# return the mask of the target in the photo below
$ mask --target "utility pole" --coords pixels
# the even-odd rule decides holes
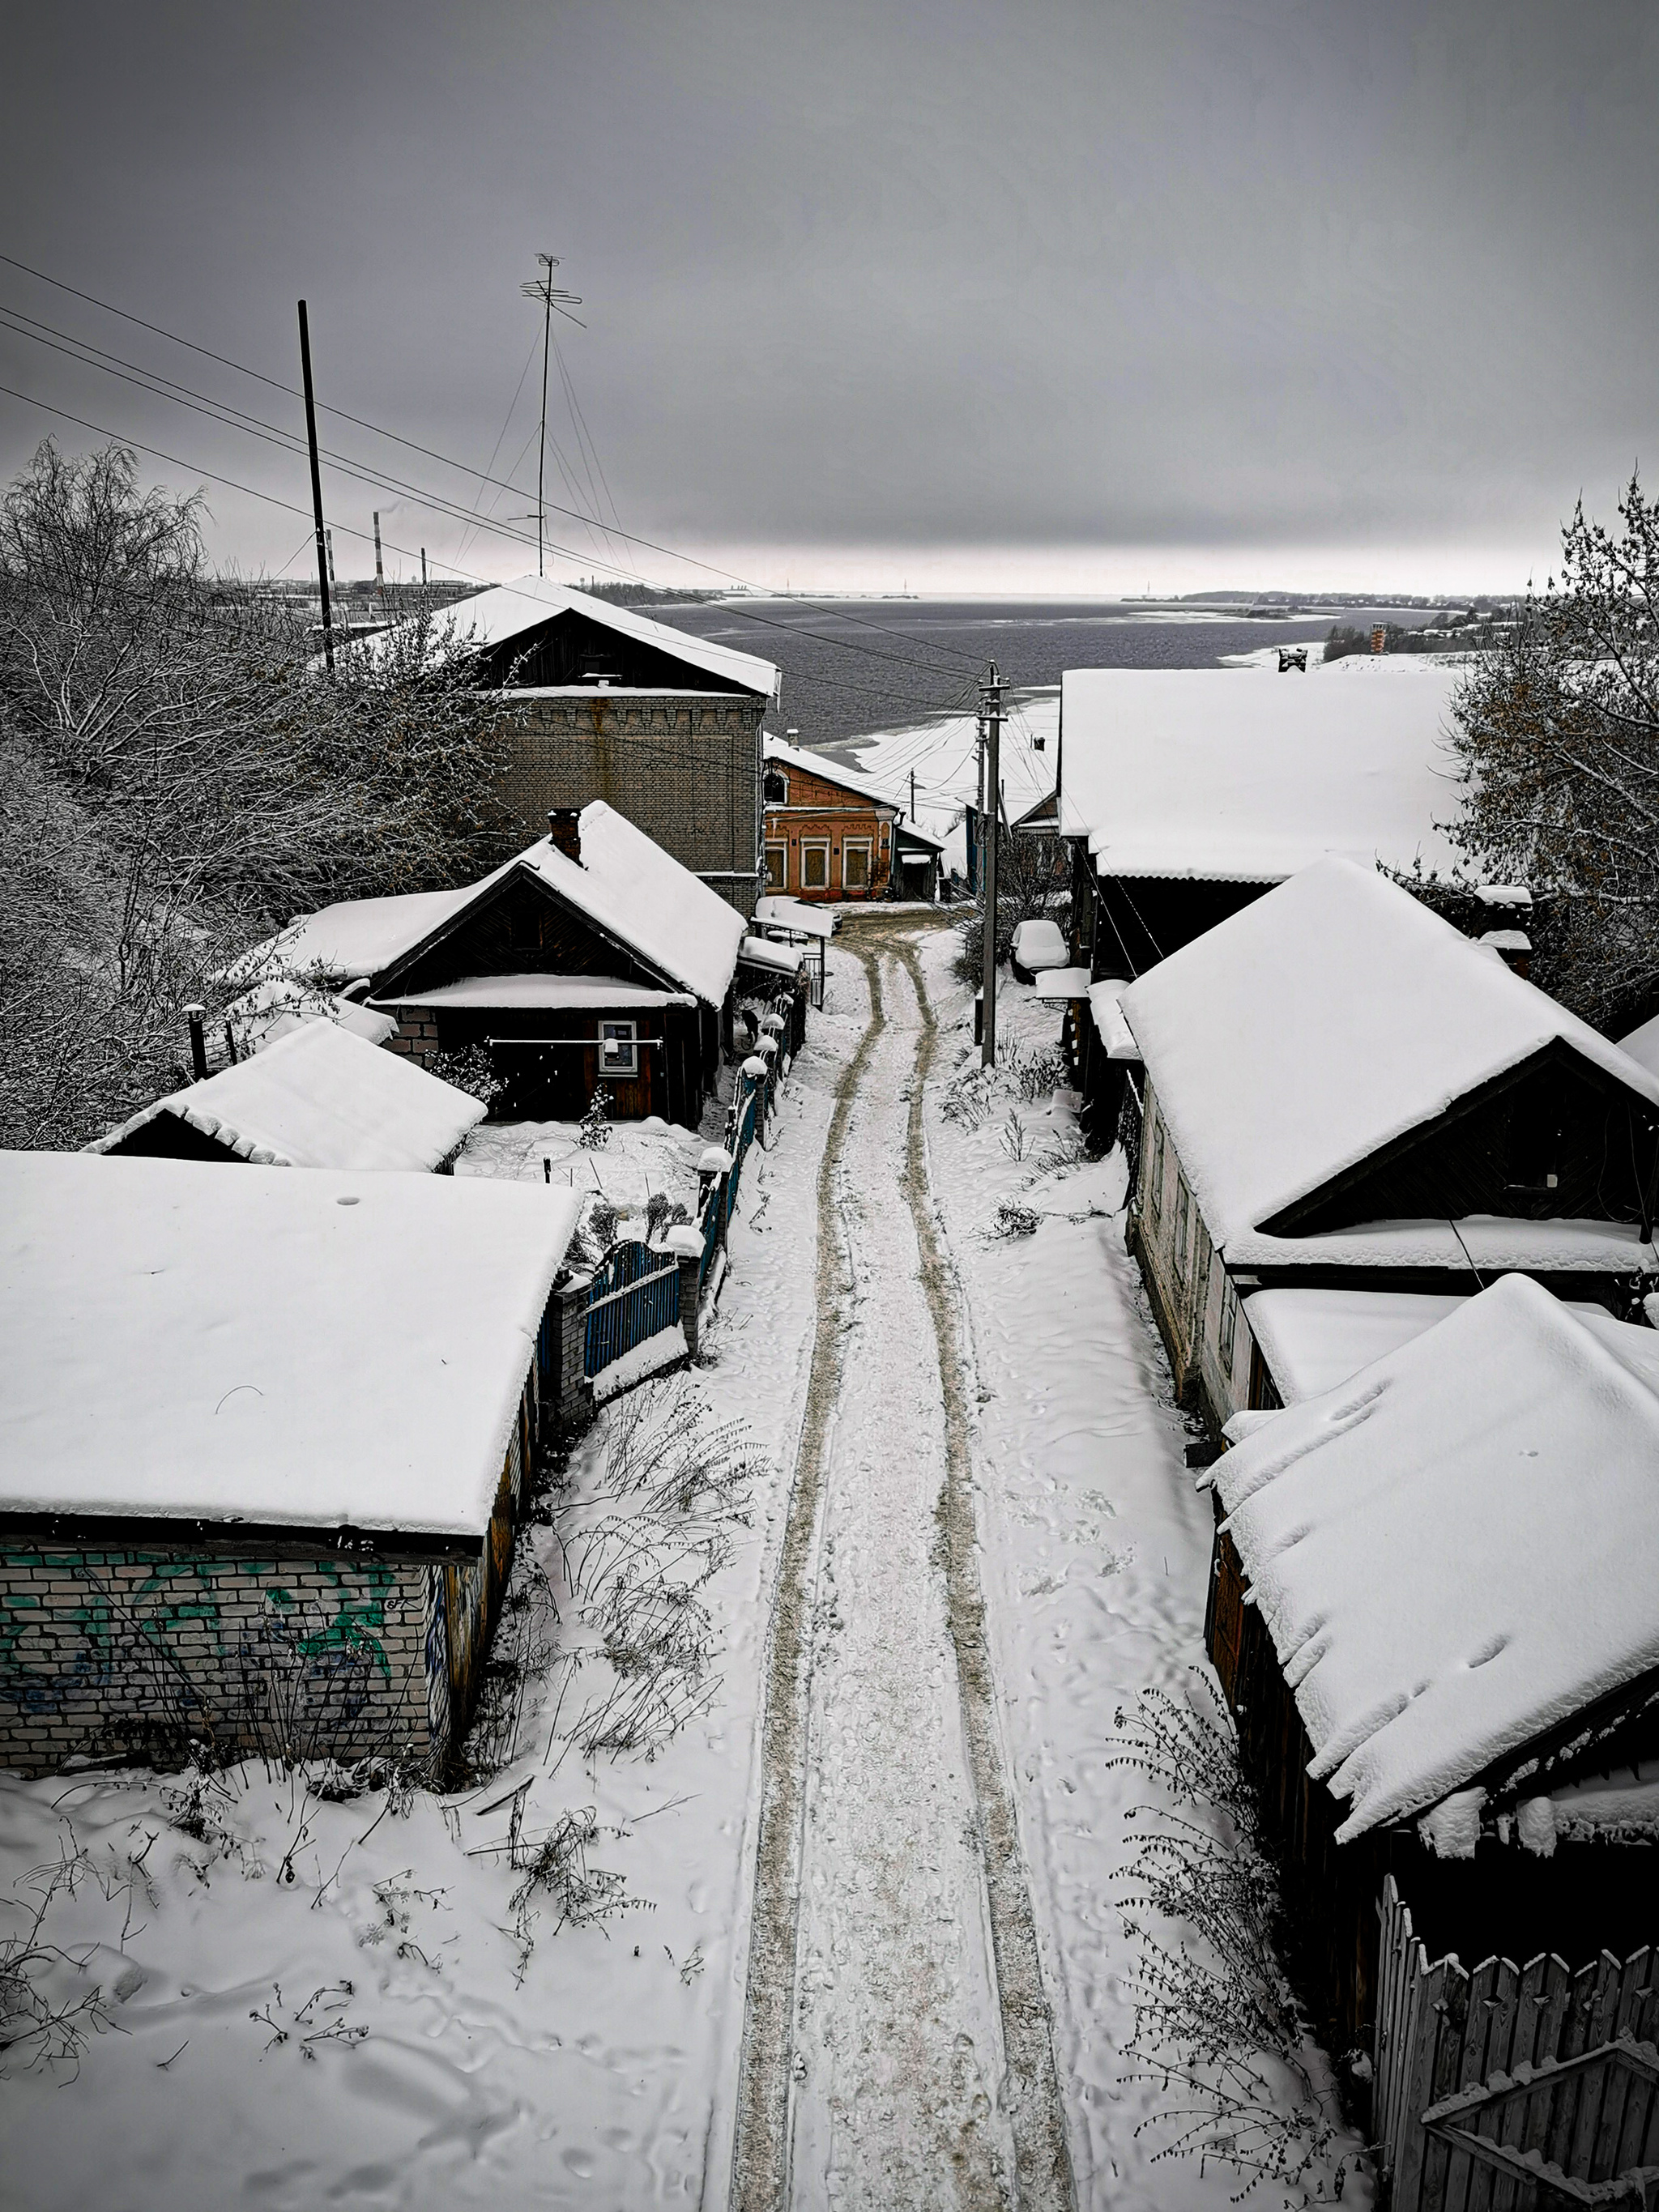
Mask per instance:
[[[328,568],[328,553],[325,531],[314,408],[307,304],[302,299],[298,304],[304,400],[309,456],[325,662],[331,678],[335,670]]]
[[[380,513],[377,509],[374,514],[374,537],[375,563],[375,590],[378,601],[384,605],[384,582],[380,521]]]
[[[582,304],[578,295],[552,285],[552,272],[560,264],[558,258],[539,252],[537,257],[544,270],[539,278],[520,284],[523,295],[541,301],[544,308],[544,359],[542,383],[538,488],[538,578],[544,576],[544,491],[545,434],[551,311],[558,304],[561,313],[568,313],[568,307]]]
[[[328,578],[331,592],[336,586],[336,575],[331,528],[325,532],[327,560],[326,563]]]
[[[423,545],[421,549],[422,576],[422,582],[423,589],[427,586],[428,581],[427,553]]]
[[[910,799],[909,817],[914,826],[916,821],[915,805],[915,775],[913,769],[909,773]]]
[[[986,756],[986,790],[993,811],[983,847],[983,995],[982,1065],[995,1067],[995,1015],[999,821],[1000,809],[1000,737],[1002,717],[1002,687],[996,663],[992,662],[982,696],[988,738]]]

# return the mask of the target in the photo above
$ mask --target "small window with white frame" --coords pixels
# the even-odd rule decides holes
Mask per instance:
[[[765,872],[769,890],[782,891],[787,889],[787,846],[781,843],[768,843],[765,848]]]
[[[800,881],[803,889],[827,890],[829,886],[829,867],[830,848],[828,840],[812,841],[803,839],[800,845]]]
[[[599,1074],[610,1077],[628,1077],[638,1073],[638,1046],[636,1025],[634,1022],[605,1020],[599,1025]]]
[[[869,839],[859,840],[844,840],[842,847],[842,887],[848,890],[861,890],[869,889],[871,879],[871,844]]]

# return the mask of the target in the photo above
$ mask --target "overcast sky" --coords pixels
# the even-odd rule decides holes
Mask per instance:
[[[1122,591],[1219,586],[1510,587],[1550,566],[1559,521],[1580,490],[1602,512],[1638,458],[1659,474],[1659,8],[1640,4],[1184,0],[637,0],[578,4],[86,6],[66,3],[10,16],[0,110],[5,253],[279,380],[298,384],[295,301],[309,299],[319,398],[480,470],[514,478],[497,518],[534,511],[538,318],[518,288],[550,251],[587,326],[559,325],[562,350],[617,514],[627,531],[767,584]],[[209,483],[216,558],[302,572],[309,486],[293,456],[0,330],[0,382],[179,458],[143,465],[180,488],[219,474],[302,509],[300,514]],[[291,430],[296,402],[0,264],[0,302]],[[343,573],[372,565],[360,538],[377,503],[401,574],[415,551],[483,576],[534,568],[534,546],[480,532],[325,469],[325,497]],[[634,567],[655,580],[708,580],[683,563],[554,516],[551,574]],[[477,480],[325,417],[325,443],[469,508]],[[81,445],[91,434],[0,395],[0,467],[9,477],[47,431]],[[549,453],[549,499],[583,507],[594,496],[555,361],[549,421],[580,495]]]

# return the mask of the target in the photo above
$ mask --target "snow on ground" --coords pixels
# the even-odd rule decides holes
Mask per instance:
[[[690,1130],[653,1115],[643,1121],[612,1122],[608,1143],[588,1150],[581,1143],[579,1121],[509,1121],[482,1123],[471,1132],[456,1166],[456,1174],[532,1181],[544,1179],[604,1198],[621,1214],[642,1214],[653,1194],[663,1193],[683,1202],[694,1215],[698,1194],[697,1161],[708,1144],[717,1139],[725,1127],[726,1104],[711,1102],[700,1130]]]
[[[1116,1903],[1138,1832],[1127,1814],[1159,1796],[1145,1776],[1112,1764],[1115,1711],[1152,1686],[1183,1700],[1208,1673],[1201,1643],[1212,1515],[1183,1464],[1188,1433],[1172,1404],[1168,1371],[1123,1237],[1121,1153],[1090,1165],[1044,1167],[1076,1143],[1066,1093],[1024,1103],[1002,1077],[975,1127],[943,1115],[952,1077],[975,1066],[969,996],[947,974],[954,941],[947,932],[923,956],[943,1030],[927,1114],[932,1177],[963,1291],[981,1401],[974,1435],[987,1604],[1048,1992],[1079,2207],[1170,2212],[1227,2204],[1243,2184],[1237,2172],[1187,2156],[1152,2163],[1171,2134],[1154,2117],[1181,2098],[1124,2075],[1133,2069],[1132,1949]],[[999,1038],[1030,1055],[1056,1044],[1060,1011],[1012,982],[999,993]],[[1040,1217],[1030,1236],[988,1235],[1005,1199]],[[1351,2159],[1346,2199],[1364,2203],[1370,2184],[1352,2172],[1352,2138],[1341,2139],[1330,2156]]]
[[[39,1895],[35,1870],[76,1861],[75,1893],[53,1899],[46,1933],[85,1958],[85,1972],[57,1972],[69,1993],[100,1987],[112,2019],[73,2067],[9,2064],[8,2194],[35,2211],[217,2212],[234,2201],[302,2212],[325,2202],[365,2207],[717,2204],[725,2195],[715,2120],[729,2130],[742,2014],[750,1872],[743,1856],[757,1731],[757,1691],[775,1547],[800,1420],[813,1321],[814,1187],[832,1085],[862,1020],[836,1013],[833,995],[784,1090],[770,1151],[749,1155],[720,1311],[705,1334],[708,1364],[649,1388],[744,1425],[758,1460],[748,1528],[726,1523],[732,1556],[702,1595],[712,1614],[714,1701],[653,1758],[583,1756],[560,1735],[608,1678],[597,1659],[576,1672],[557,1717],[538,1715],[522,1755],[483,1786],[397,1808],[383,1790],[331,1804],[255,1767],[198,1794],[168,1778],[124,1771],[0,1782],[0,1903]],[[520,1874],[507,1861],[513,1793],[521,1783],[520,1838],[538,1845],[566,1814],[593,1809],[586,1866],[620,1875],[626,1909],[604,1924],[564,1927],[544,1894],[527,1961],[514,1930]],[[596,1157],[607,1190],[644,1198],[702,1139],[640,1128]],[[572,1467],[578,1499],[605,1487],[606,1448],[641,1393],[607,1408]],[[545,1132],[495,1129],[501,1158],[538,1175]],[[597,1642],[565,1590],[562,1647]],[[533,1547],[558,1587],[562,1566],[552,1531],[536,1530]],[[556,1668],[530,1693],[555,1699],[571,1669]]]

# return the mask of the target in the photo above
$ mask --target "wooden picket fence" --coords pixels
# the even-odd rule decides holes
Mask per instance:
[[[1522,1967],[1494,1957],[1466,1972],[1454,1956],[1430,1962],[1391,1875],[1382,1886],[1372,2125],[1394,2212],[1527,2212],[1564,2205],[1659,2207],[1659,1952],[1648,1946],[1622,1961],[1607,1953],[1576,1972],[1557,1956],[1538,1956]]]

